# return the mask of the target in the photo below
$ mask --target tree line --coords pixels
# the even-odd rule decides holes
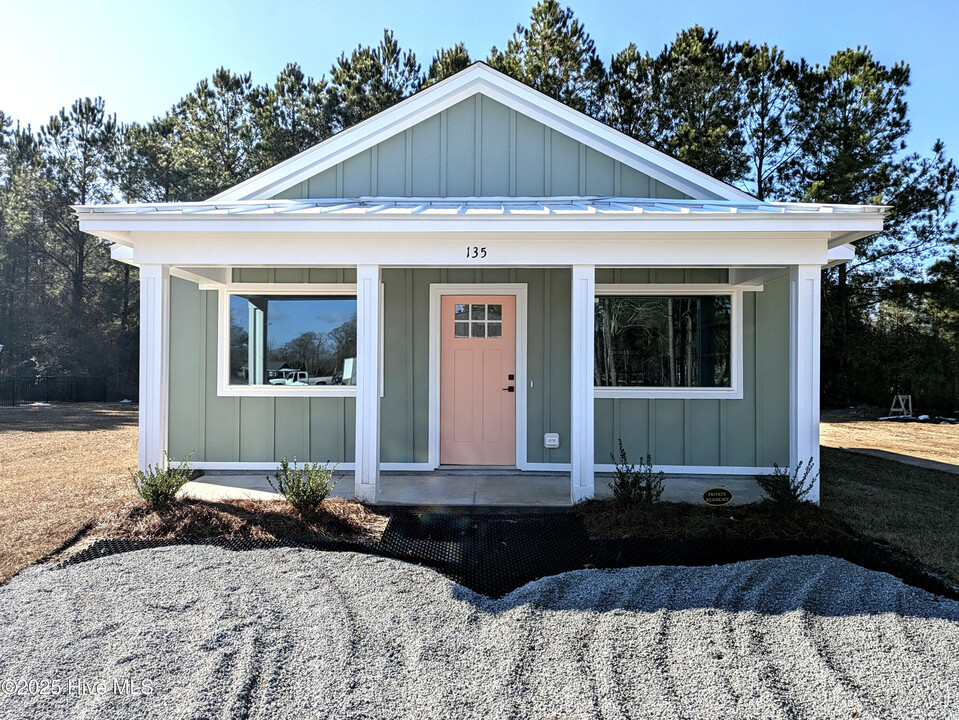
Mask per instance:
[[[823,273],[823,387],[827,400],[884,402],[892,390],[913,393],[921,403],[948,411],[959,405],[959,270],[952,205],[957,170],[941,142],[917,151],[907,145],[910,124],[906,95],[911,73],[905,62],[885,66],[864,47],[838,50],[824,66],[789,57],[775,46],[720,38],[718,32],[694,25],[656,53],[631,44],[604,61],[581,21],[554,0],[542,0],[501,48],[493,46],[485,58],[473,58],[462,43],[439,49],[425,66],[386,29],[381,42],[342,53],[324,76],[316,79],[291,62],[271,84],[255,85],[250,74],[219,68],[162,115],[146,123],[119,123],[102,98],[80,98],[35,132],[0,112],[0,344],[0,372],[19,375],[50,374],[107,375],[121,392],[134,393],[137,367],[137,274],[130,266],[112,262],[104,242],[80,232],[69,206],[82,203],[203,200],[294,155],[482,59],[493,67],[649,145],[763,200],[891,205],[885,232],[859,243],[856,261]]]

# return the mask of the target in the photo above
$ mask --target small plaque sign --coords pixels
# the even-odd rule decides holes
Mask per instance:
[[[733,498],[732,492],[724,488],[713,488],[705,491],[702,496],[705,503],[714,506],[721,506],[729,503]]]

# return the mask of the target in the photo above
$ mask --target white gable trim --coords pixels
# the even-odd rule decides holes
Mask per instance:
[[[480,93],[636,170],[694,197],[722,200],[755,200],[751,196],[621,133],[481,63],[474,63],[470,67],[374,116],[283,162],[215,196],[210,200],[266,200],[303,181],[328,169],[474,95]]]

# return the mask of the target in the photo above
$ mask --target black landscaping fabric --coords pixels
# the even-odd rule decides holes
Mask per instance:
[[[959,601],[959,591],[923,572],[874,543],[856,540],[828,541],[803,539],[761,540],[712,538],[668,539],[635,537],[623,539],[590,540],[578,515],[568,512],[499,514],[402,509],[393,512],[379,544],[342,541],[285,539],[265,540],[215,538],[188,543],[178,540],[100,540],[65,561],[68,565],[124,552],[184,544],[209,545],[237,551],[286,547],[312,548],[317,550],[363,552],[429,566],[471,590],[493,598],[501,597],[534,579],[589,567],[602,569],[660,565],[709,566],[759,559],[803,555],[825,555],[841,558],[871,570],[886,572],[910,585]]]

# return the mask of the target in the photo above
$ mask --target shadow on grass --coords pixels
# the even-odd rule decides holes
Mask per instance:
[[[9,431],[34,432],[38,433],[70,431],[113,430],[121,428],[136,428],[138,421],[137,404],[101,403],[79,403],[77,404],[57,404],[46,407],[0,407],[0,432]]]

